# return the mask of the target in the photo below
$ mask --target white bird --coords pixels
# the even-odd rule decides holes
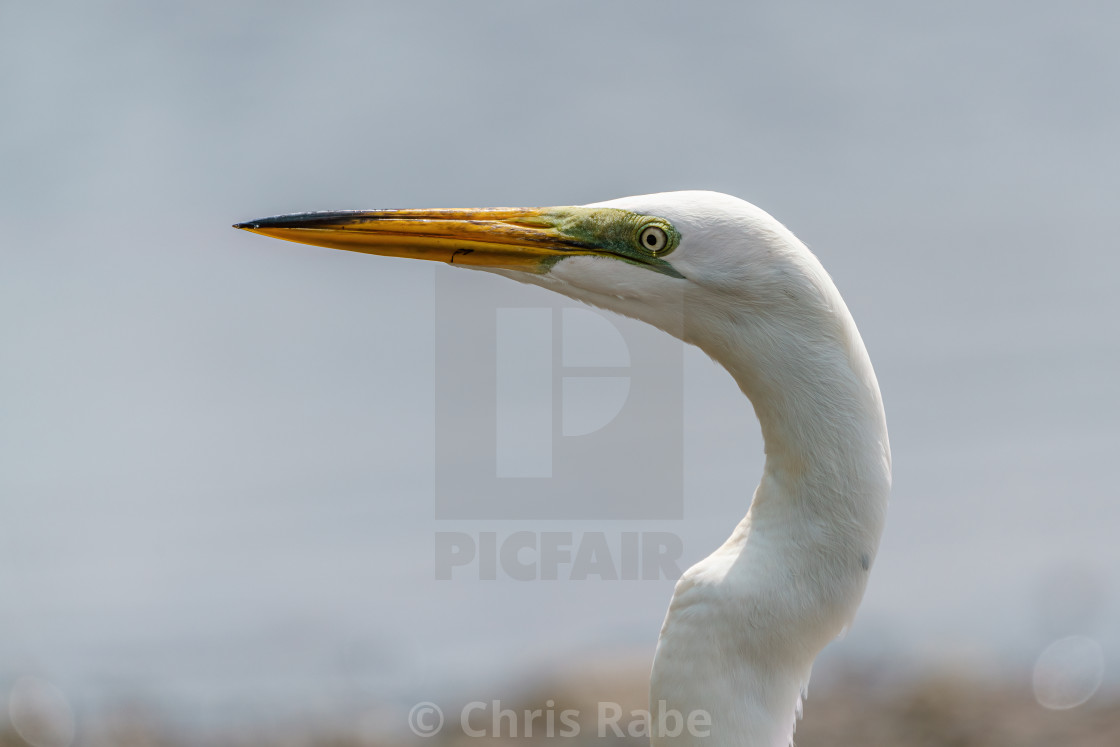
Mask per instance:
[[[651,676],[652,744],[694,747],[784,747],[790,744],[814,658],[850,624],[861,600],[883,529],[891,481],[891,460],[885,416],[876,377],[859,332],[841,296],[817,258],[783,225],[755,205],[721,193],[690,191],[630,197],[579,207],[327,212],[282,216],[243,223],[235,227],[292,241],[376,254],[430,259],[499,273],[648,323],[702,349],[729,371],[754,406],[765,439],[766,465],[746,515],[723,546],[685,572],[676,586],[659,638]],[[706,714],[711,726],[669,733],[656,727],[670,710],[685,715]]]

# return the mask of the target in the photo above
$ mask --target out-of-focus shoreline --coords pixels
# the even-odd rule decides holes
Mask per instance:
[[[646,677],[638,667],[582,672],[515,686],[433,705],[440,717],[377,704],[329,719],[308,719],[281,712],[234,726],[200,728],[163,718],[157,709],[126,703],[99,713],[77,714],[69,744],[96,747],[262,746],[377,747],[424,743],[439,747],[551,741],[574,746],[587,743],[649,744],[635,715],[646,708]],[[1120,743],[1120,693],[1108,686],[1080,705],[1059,711],[1041,706],[1029,682],[989,680],[969,673],[949,671],[912,677],[852,666],[812,689],[795,735],[797,747],[868,747],[876,745],[921,745],[927,747],[1114,747]],[[8,722],[0,722],[0,747],[64,747],[57,726],[26,720],[18,731],[7,712]],[[596,719],[621,712],[622,716],[603,726]],[[417,731],[437,725],[432,734],[419,736]]]

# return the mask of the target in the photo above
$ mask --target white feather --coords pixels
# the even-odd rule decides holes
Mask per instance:
[[[688,747],[784,747],[790,743],[813,661],[821,649],[850,623],[861,600],[883,528],[891,478],[891,459],[884,413],[876,378],[861,338],[846,305],[819,261],[792,233],[761,209],[734,197],[710,192],[679,192],[625,198],[598,204],[659,216],[672,222],[682,236],[679,247],[665,258],[685,279],[675,278],[609,258],[583,256],[563,259],[547,275],[503,274],[647,322],[703,349],[730,372],[756,409],[766,444],[765,470],[746,515],[722,547],[684,573],[676,587],[660,636],[651,678],[652,744]],[[672,738],[656,733],[657,716],[663,709],[710,714],[710,735],[697,737],[688,730]]]

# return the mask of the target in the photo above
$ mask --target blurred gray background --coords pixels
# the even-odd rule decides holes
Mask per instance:
[[[683,538],[686,563],[707,555],[743,515],[762,463],[754,415],[729,378],[694,349],[684,359],[684,520],[655,522],[436,522],[433,517],[434,283],[438,267],[270,241],[230,229],[233,221],[315,209],[577,204],[648,192],[699,188],[730,192],[764,207],[806,241],[833,275],[860,325],[884,388],[895,458],[895,491],[882,551],[855,628],[816,668],[821,678],[837,656],[915,670],[953,664],[1028,681],[1036,658],[1053,640],[1076,633],[1100,642],[1113,681],[1120,670],[1120,506],[1114,474],[1120,443],[1120,305],[1116,202],[1120,185],[1120,6],[1107,2],[806,3],[802,2],[158,2],[0,4],[0,510],[0,688],[27,674],[51,680],[80,708],[134,698],[198,723],[260,713],[316,713],[349,704],[427,701],[583,659],[649,658],[673,582],[434,581],[434,531],[669,531]],[[461,293],[492,292],[493,278],[460,271]]]

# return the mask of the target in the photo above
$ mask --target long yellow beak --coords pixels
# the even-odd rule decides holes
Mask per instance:
[[[278,216],[235,224],[236,228],[289,241],[370,254],[440,261],[455,264],[511,269],[542,274],[562,257],[583,254],[604,254],[595,244],[566,234],[557,228],[570,208],[494,208],[490,209],[442,209],[318,212]]]

